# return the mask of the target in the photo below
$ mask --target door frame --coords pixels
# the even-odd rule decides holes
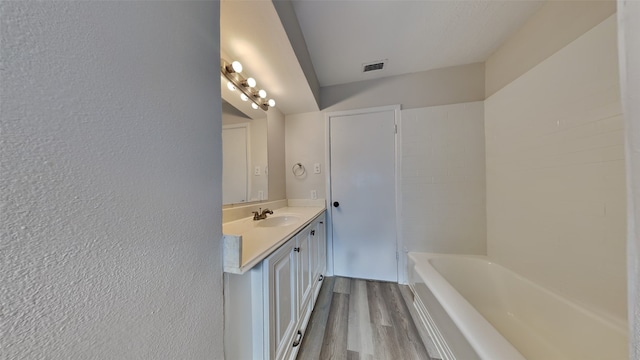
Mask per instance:
[[[331,210],[333,201],[331,191],[332,187],[331,180],[331,140],[330,135],[331,125],[331,118],[335,117],[373,113],[388,111],[393,111],[396,129],[396,133],[394,137],[395,167],[395,182],[396,244],[396,252],[398,283],[403,284],[407,284],[406,273],[406,250],[402,239],[401,218],[401,204],[401,156],[401,105],[393,105],[351,110],[329,112],[325,113],[325,164],[326,187],[325,191],[326,195],[327,234],[326,232],[327,246],[327,275],[334,276],[333,247],[333,227]]]

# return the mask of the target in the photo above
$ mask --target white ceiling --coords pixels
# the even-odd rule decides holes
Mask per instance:
[[[424,71],[432,69],[485,61],[513,31],[517,30],[542,4],[543,0],[438,0],[291,0],[316,74],[321,87],[383,77]],[[273,4],[270,0],[221,0],[221,54],[227,61],[238,60],[244,64],[244,73],[256,78],[258,85],[266,89],[284,114],[300,113],[318,110],[318,105]],[[362,64],[386,59],[385,70],[362,73]]]
[[[395,75],[424,71],[432,69],[485,61],[513,31],[517,30],[541,5],[541,1],[492,0],[406,1],[381,1],[345,0],[339,1],[293,0],[293,5],[321,87]],[[389,60],[382,71],[362,73],[362,64],[385,59]]]

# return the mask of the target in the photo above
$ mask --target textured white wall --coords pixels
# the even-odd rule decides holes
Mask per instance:
[[[586,305],[600,310],[621,321],[626,320],[626,213],[624,139],[619,90],[615,15],[607,19],[506,86],[485,101],[488,255],[526,276]]]
[[[0,359],[222,359],[222,280],[220,254],[221,224],[221,140],[219,54],[219,3],[213,2],[17,2],[0,2],[1,29],[0,112]]]
[[[640,353],[640,213],[637,209],[640,204],[640,66],[640,2],[624,0],[618,0],[618,23],[621,89],[625,121],[626,125],[627,155],[627,172],[629,209],[628,228],[628,276],[629,292],[628,299],[629,305],[630,359],[640,359]]]
[[[402,110],[401,140],[402,172],[401,176],[402,188],[401,224],[404,247],[410,251],[449,253],[486,254],[485,171],[484,130],[484,111],[483,102],[468,103]]]

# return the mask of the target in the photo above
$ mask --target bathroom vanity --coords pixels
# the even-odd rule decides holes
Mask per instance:
[[[223,224],[225,274],[224,278],[225,318],[225,357],[229,359],[294,359],[298,351],[326,271],[326,224],[324,207],[286,207],[274,211],[267,219],[254,221],[251,217]]]

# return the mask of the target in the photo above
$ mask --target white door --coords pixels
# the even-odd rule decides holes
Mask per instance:
[[[345,115],[329,115],[330,139],[330,185],[334,274],[340,276],[388,281],[397,281],[395,150],[395,108],[386,108],[378,111]]]
[[[240,203],[247,201],[248,175],[247,128],[245,124],[240,126],[225,126],[222,131],[223,159],[223,180],[222,184],[223,194],[223,204]]]

